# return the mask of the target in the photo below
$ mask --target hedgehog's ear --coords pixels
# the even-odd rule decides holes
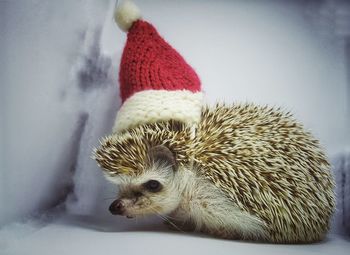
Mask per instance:
[[[151,160],[151,162],[158,163],[161,165],[171,166],[175,171],[177,169],[175,157],[174,153],[168,148],[166,146],[162,145],[158,145],[153,147],[152,147],[149,152],[149,156]]]

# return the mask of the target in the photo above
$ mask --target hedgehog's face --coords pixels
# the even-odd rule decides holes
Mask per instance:
[[[140,176],[133,177],[122,174],[116,177],[108,177],[106,178],[118,184],[120,192],[119,193],[119,198],[117,199],[111,204],[109,209],[112,214],[127,216],[129,218],[153,214],[165,214],[169,213],[177,208],[180,202],[180,189],[177,181],[175,181],[177,168],[174,155],[169,149],[162,145],[160,146],[156,146],[150,149],[149,153],[151,161],[150,167],[144,171]]]

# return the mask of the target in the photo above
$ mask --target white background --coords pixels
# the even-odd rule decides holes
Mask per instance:
[[[90,158],[92,148],[98,144],[98,139],[110,132],[120,101],[118,97],[118,67],[126,36],[117,28],[112,19],[114,1],[29,1],[0,1],[0,209],[0,250],[21,254],[23,250],[38,252],[42,241],[57,243],[51,247],[58,251],[62,246],[58,240],[68,244],[66,249],[97,251],[110,244],[110,239],[125,245],[136,245],[135,241],[146,236],[162,238],[171,245],[175,239],[180,243],[190,241],[181,235],[152,232],[146,233],[133,232],[118,234],[121,229],[137,229],[148,222],[138,224],[108,216],[107,208],[117,189],[105,181],[94,161]],[[331,159],[336,159],[339,154],[348,151],[350,143],[349,116],[350,42],[345,40],[350,34],[350,10],[345,1],[214,1],[184,0],[178,1],[162,0],[142,1],[137,2],[144,18],[154,24],[162,36],[183,55],[199,74],[209,103],[223,101],[228,103],[249,102],[279,106],[292,111],[299,120],[318,137]],[[226,250],[232,243],[208,239],[217,250]],[[235,243],[247,251],[272,248]],[[52,208],[66,212],[67,217],[52,212]],[[188,236],[200,245],[206,239]],[[96,250],[87,245],[91,240],[96,240]],[[69,241],[72,237],[81,239],[84,244]],[[107,236],[101,234],[106,228],[110,231]],[[327,243],[319,249],[326,250]],[[66,232],[73,233],[71,238]],[[156,228],[145,228],[150,231]]]

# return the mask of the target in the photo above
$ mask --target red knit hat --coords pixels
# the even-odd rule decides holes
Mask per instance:
[[[181,121],[190,124],[194,124],[199,121],[203,96],[200,81],[196,73],[186,62],[183,57],[162,38],[151,24],[140,19],[140,14],[138,8],[130,1],[125,1],[117,7],[115,14],[115,19],[119,27],[123,30],[128,32],[126,44],[122,56],[119,75],[120,89],[120,93],[123,103],[117,115],[114,131],[119,132],[136,126],[140,124],[164,121],[172,119]]]

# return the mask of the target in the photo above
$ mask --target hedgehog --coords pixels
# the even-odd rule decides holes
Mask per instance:
[[[335,207],[334,182],[327,159],[319,143],[292,115],[278,108],[248,104],[237,104],[230,106],[219,104],[214,107],[202,106],[199,124],[187,125],[180,121],[172,120],[143,124],[106,137],[94,152],[94,157],[108,179],[119,186],[119,195],[108,208],[112,214],[125,216],[131,218],[155,214],[167,219],[172,227],[184,231],[196,231],[220,238],[250,240],[277,243],[309,243],[322,240],[329,230],[330,220]]]

